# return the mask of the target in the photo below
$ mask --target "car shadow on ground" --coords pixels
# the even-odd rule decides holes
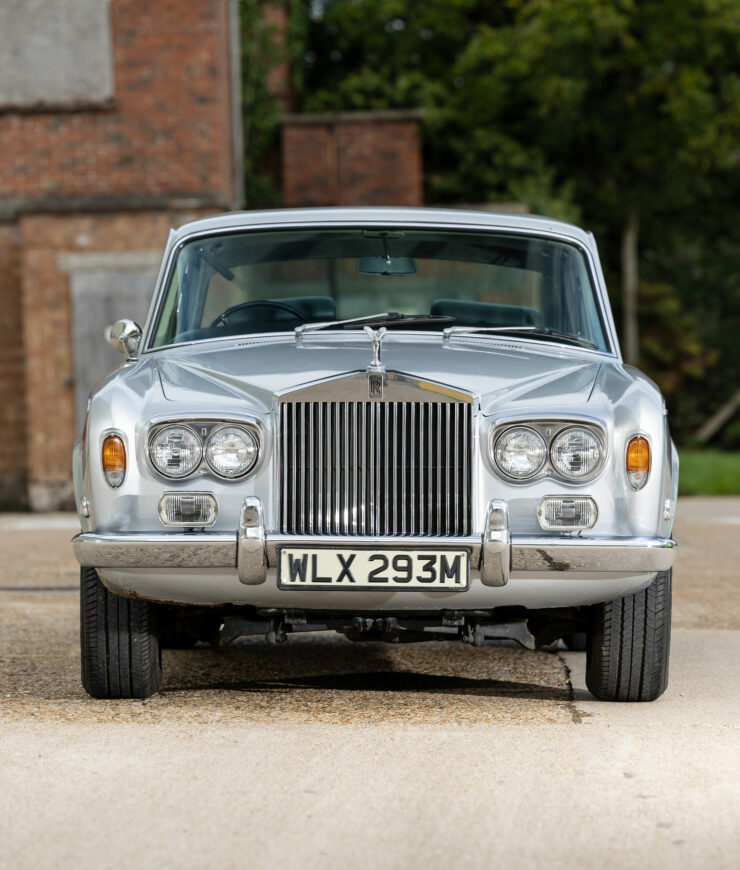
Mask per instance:
[[[324,637],[320,639],[292,639],[287,644],[276,646],[253,640],[231,647],[164,651],[165,676],[164,693],[192,690],[226,690],[234,692],[274,695],[306,690],[340,693],[366,692],[528,698],[563,702],[571,699],[571,690],[559,658],[550,651],[531,652],[514,646],[473,648],[454,643],[426,643],[407,645],[351,643],[340,637]]]
[[[197,685],[198,690],[207,689],[262,693],[271,692],[288,692],[299,689],[310,689],[345,692],[387,692],[477,696],[482,697],[526,697],[545,700],[570,701],[570,692],[566,689],[559,689],[526,682],[515,682],[490,679],[475,679],[409,672],[404,673],[382,671],[350,674],[317,674],[305,677],[245,682],[214,682],[209,685]]]

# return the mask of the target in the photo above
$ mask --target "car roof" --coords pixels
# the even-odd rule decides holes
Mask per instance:
[[[303,226],[350,223],[355,224],[402,224],[494,229],[513,230],[566,237],[577,241],[589,248],[595,247],[592,234],[574,225],[538,215],[503,213],[481,210],[416,207],[334,207],[243,211],[219,214],[188,222],[175,230],[170,241],[176,243],[188,236],[217,231],[229,232],[233,230],[287,226]]]

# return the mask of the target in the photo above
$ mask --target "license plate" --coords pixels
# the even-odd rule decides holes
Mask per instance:
[[[330,588],[340,590],[362,589],[395,590],[412,589],[461,591],[467,589],[469,581],[469,552],[465,550],[395,550],[308,548],[279,548],[278,587],[282,589],[303,589]]]

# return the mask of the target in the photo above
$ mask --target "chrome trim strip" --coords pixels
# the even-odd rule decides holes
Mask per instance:
[[[207,533],[100,533],[90,532],[77,535],[72,542],[74,555],[82,566],[98,568],[194,568],[236,567],[237,541],[235,533],[226,534],[213,532]]]
[[[512,540],[512,571],[538,572],[543,571],[631,572],[635,573],[665,571],[672,567],[677,551],[677,544],[672,539],[643,537],[622,538],[614,537],[584,537],[562,538],[555,541],[550,537],[522,536]]]

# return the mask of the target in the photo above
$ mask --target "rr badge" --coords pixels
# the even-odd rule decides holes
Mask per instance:
[[[383,374],[368,373],[368,397],[372,400],[382,400],[383,394]]]

